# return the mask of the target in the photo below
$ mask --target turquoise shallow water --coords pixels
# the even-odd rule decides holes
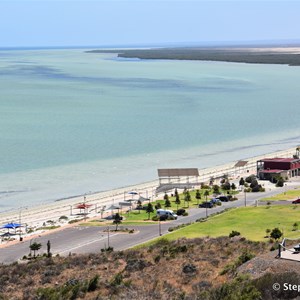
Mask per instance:
[[[204,167],[297,145],[299,140],[299,126],[298,113],[300,108],[299,93],[300,68],[275,65],[258,65],[212,62],[118,59],[115,54],[86,54],[83,49],[53,50],[0,51],[0,202],[4,209],[43,202],[86,192],[103,190],[155,179],[157,167]]]

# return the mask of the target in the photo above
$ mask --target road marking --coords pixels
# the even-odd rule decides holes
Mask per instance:
[[[70,252],[74,250],[75,249],[85,246],[86,246],[93,243],[98,242],[102,240],[106,240],[108,238],[106,235],[105,237],[97,239],[95,239],[91,241],[75,246],[62,251],[55,252],[54,254],[60,253],[61,254],[66,252]],[[120,233],[116,233],[114,234],[110,234],[110,238],[119,234]]]

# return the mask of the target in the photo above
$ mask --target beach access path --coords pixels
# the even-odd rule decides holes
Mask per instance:
[[[115,226],[110,226],[111,230],[108,235],[107,226],[97,227],[87,227],[79,226],[67,227],[56,232],[49,232],[47,235],[35,236],[28,240],[16,243],[12,245],[0,249],[0,263],[7,264],[16,261],[29,254],[29,247],[31,243],[36,242],[41,243],[43,246],[39,253],[45,253],[47,241],[51,240],[51,251],[54,255],[58,254],[64,256],[75,254],[92,253],[99,253],[101,249],[110,246],[117,250],[124,250],[159,237],[160,233],[165,236],[168,232],[168,228],[196,221],[197,219],[206,217],[206,208],[190,208],[188,217],[180,217],[176,220],[169,222],[162,222],[159,229],[159,224],[139,226],[127,226],[131,229],[135,229],[133,234],[112,231]],[[240,193],[237,201],[229,202],[223,202],[222,206],[218,206],[207,210],[208,215],[225,210],[227,208],[241,207],[246,205],[248,206],[257,204],[257,200],[277,194],[300,186],[300,178],[295,178],[288,182],[286,186],[279,188],[268,189],[262,193],[247,193],[246,199],[244,193]]]

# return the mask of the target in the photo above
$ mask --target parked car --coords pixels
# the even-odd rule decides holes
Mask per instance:
[[[205,202],[201,204],[199,204],[199,208],[212,208],[213,207],[213,203],[211,202]]]
[[[219,200],[221,199],[215,198],[211,199],[210,201],[213,205],[219,203],[217,202],[222,202]]]
[[[169,217],[173,217],[171,218],[177,219],[177,214],[176,214],[171,210],[158,209],[157,212],[157,216],[167,215]]]
[[[229,200],[230,199],[226,196],[219,196],[215,198],[218,199],[223,202],[228,202]]]
[[[300,198],[297,199],[293,201],[292,200],[292,204],[300,204]]]

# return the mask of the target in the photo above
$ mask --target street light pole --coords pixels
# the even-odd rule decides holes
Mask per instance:
[[[246,208],[246,191],[244,189],[244,196],[245,206]]]
[[[19,240],[22,241],[23,240],[22,235],[21,225],[22,225],[21,221],[21,217],[22,209],[23,208],[27,209],[27,207],[20,207],[19,216],[19,225],[20,223],[19,232]]]
[[[159,236],[163,235],[162,234],[161,231],[161,227],[160,216],[158,217],[159,219],[158,218],[159,230]]]
[[[108,248],[110,248],[110,233],[109,229],[110,229],[108,224]]]

